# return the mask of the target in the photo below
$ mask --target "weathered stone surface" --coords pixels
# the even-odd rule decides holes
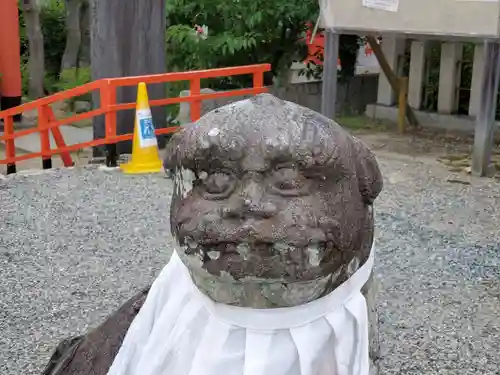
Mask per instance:
[[[240,97],[228,97],[215,99],[205,100],[202,101],[202,105],[201,114],[202,116],[211,111],[215,109],[234,102],[248,98],[247,97]],[[190,111],[190,103],[180,103],[178,115],[176,119],[180,124],[186,124],[191,122]],[[207,94],[216,93],[216,91],[212,89],[207,88],[203,88],[200,90],[201,94]],[[181,97],[185,97],[190,95],[190,90],[182,90],[179,95]]]
[[[179,106],[179,112],[176,120],[181,124],[191,123],[190,112],[190,103],[182,102]],[[207,100],[202,102],[202,114],[210,111],[216,108],[217,104],[212,100]],[[204,88],[200,90],[202,94],[206,94],[215,93],[215,91],[208,88]],[[185,97],[190,96],[190,90],[184,90],[180,92],[179,97]]]
[[[42,374],[43,375],[106,375],[119,349],[127,331],[130,325],[142,306],[146,298],[149,288],[147,288],[136,295],[128,301],[109,317],[105,322],[95,329],[84,336],[75,337],[62,341],[55,350]]]
[[[214,300],[228,304],[261,308],[293,306],[305,303],[327,294],[341,284],[367,260],[373,242],[373,219],[371,205],[382,188],[382,179],[376,160],[368,148],[329,119],[311,110],[265,93],[212,111],[192,125],[187,125],[173,137],[166,150],[166,165],[175,172],[175,186],[171,209],[171,229],[183,250],[180,255],[190,270],[197,286]]]

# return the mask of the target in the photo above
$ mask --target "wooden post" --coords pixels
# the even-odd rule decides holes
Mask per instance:
[[[408,77],[399,77],[399,84],[398,107],[398,129],[401,134],[405,133],[406,128],[405,124],[406,120],[406,114],[408,87]]]
[[[398,78],[391,68],[385,57],[381,48],[375,38],[371,36],[367,36],[366,39],[376,57],[379,64],[381,68],[388,80],[392,88],[395,92],[398,97],[399,95],[399,85]],[[412,109],[407,102],[406,107],[406,116],[410,125],[414,126],[418,126],[418,122]]]
[[[326,30],[326,35],[324,47],[324,56],[322,82],[322,94],[321,113],[325,116],[331,119],[335,118],[336,107],[337,85],[338,52],[339,44],[339,35],[332,30]]]
[[[479,112],[476,118],[474,145],[472,161],[472,174],[476,176],[485,176],[489,174],[490,170],[490,162],[492,153],[495,124],[496,100],[499,86],[500,68],[500,44],[492,41],[485,41],[484,48],[484,61],[482,87],[480,94]]]

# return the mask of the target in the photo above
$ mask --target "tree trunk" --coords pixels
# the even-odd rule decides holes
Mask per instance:
[[[80,50],[81,40],[80,15],[82,4],[82,0],[65,0],[66,14],[66,42],[65,51],[63,55],[60,68],[61,72],[67,69],[75,68],[77,67],[79,50]]]
[[[78,67],[88,67],[90,64],[90,5],[88,0],[83,0],[80,16],[81,40],[80,49],[78,59]]]
[[[164,40],[166,19],[165,12],[165,0],[91,0],[91,55],[92,79],[164,73],[166,69],[165,48]],[[117,115],[117,134],[132,133],[134,126],[134,111],[119,111]],[[123,103],[136,101],[137,87],[129,87],[117,90],[117,101]],[[157,107],[152,109],[154,124],[156,128],[162,128],[166,126],[166,109]],[[150,100],[165,98],[166,94],[165,85],[148,85],[148,92]],[[104,137],[105,128],[103,115],[94,120],[94,139]],[[124,142],[118,145],[118,153],[128,153],[131,149],[131,142]],[[99,108],[99,95],[93,94],[94,107]],[[102,156],[101,152],[94,150],[94,156]],[[159,139],[160,147],[164,144],[164,139]]]
[[[23,0],[20,2],[24,15],[29,47],[29,59],[28,63],[29,79],[29,96],[33,99],[44,97],[44,76],[45,72],[44,53],[44,41],[40,21],[40,10],[37,0]]]

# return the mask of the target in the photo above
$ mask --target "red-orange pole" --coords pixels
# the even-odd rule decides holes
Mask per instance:
[[[19,24],[17,0],[0,0],[0,93],[1,97],[0,102],[0,106],[2,110],[14,107],[21,104],[22,87],[21,78],[21,69]],[[14,118],[16,122],[21,120],[21,114]]]

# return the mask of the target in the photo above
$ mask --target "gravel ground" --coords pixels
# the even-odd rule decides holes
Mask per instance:
[[[161,176],[128,176],[87,169],[57,170],[38,175],[10,177],[0,181],[0,333],[0,375],[24,375],[39,374],[55,345],[64,337],[80,333],[97,324],[141,287],[151,282],[168,259],[171,249],[168,227],[168,203],[172,183]],[[500,318],[500,231],[500,184],[489,179],[471,180],[471,185],[446,182],[451,174],[435,163],[393,155],[378,155],[386,181],[385,189],[377,203],[378,248],[376,270],[378,276],[382,350],[381,375],[404,374],[432,375],[437,374],[500,374]]]
[[[380,161],[383,167],[386,186],[377,207],[378,247],[376,270],[380,282],[379,307],[381,324],[382,362],[382,375],[397,374],[414,375],[431,374],[467,374],[500,375],[500,242],[500,182],[494,180],[465,178],[471,185],[446,182],[457,177],[436,164],[382,157]]]

